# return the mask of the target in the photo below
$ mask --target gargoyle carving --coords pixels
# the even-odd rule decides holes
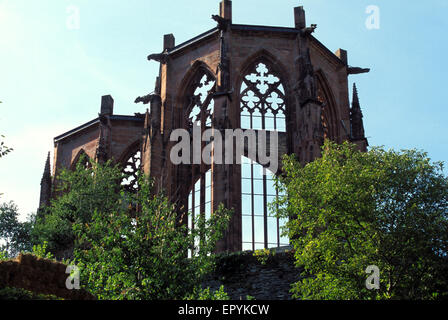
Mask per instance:
[[[366,73],[370,72],[370,69],[368,68],[352,67],[349,66],[347,70],[348,70],[348,74],[350,75],[351,74],[359,74]]]
[[[138,103],[142,102],[143,104],[147,104],[152,103],[155,99],[160,98],[160,96],[155,94],[149,94],[144,96],[138,97],[135,99],[134,103]]]
[[[301,34],[305,36],[314,33],[315,29],[317,28],[317,24],[311,24],[311,27],[307,27],[302,29],[301,32]]]
[[[147,57],[148,61],[154,60],[155,61],[159,62],[163,64],[165,64],[167,61],[168,54],[166,53],[162,53],[158,54],[152,54]]]
[[[228,19],[226,19],[218,15],[212,15],[212,19],[216,21],[218,24],[218,29],[224,31],[226,31],[228,28],[230,24],[230,20]]]

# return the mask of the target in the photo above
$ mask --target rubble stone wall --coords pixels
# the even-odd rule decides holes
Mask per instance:
[[[235,253],[228,255],[223,255],[218,258],[217,269],[215,273],[207,280],[203,283],[203,287],[210,287],[213,291],[218,289],[223,284],[224,290],[232,300],[246,300],[249,296],[259,300],[292,300],[292,294],[290,293],[291,285],[301,279],[301,275],[302,269],[298,268],[294,265],[294,258],[292,250],[263,256],[257,256],[252,252]]]
[[[69,275],[66,273],[67,267],[65,264],[51,260],[39,258],[30,254],[20,254],[15,260],[0,261],[0,288],[12,287],[13,288],[21,288],[39,294],[52,295],[69,300],[95,300],[95,297],[83,289],[79,290],[70,290],[66,288],[66,281]]]

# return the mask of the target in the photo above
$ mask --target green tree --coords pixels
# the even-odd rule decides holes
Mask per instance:
[[[0,158],[4,156],[13,150],[13,149],[6,146],[3,141],[0,141]],[[4,136],[2,135],[0,135],[0,139],[1,137],[3,140]],[[2,103],[1,100],[0,103]]]
[[[0,245],[0,251],[4,251],[9,257],[14,257],[22,251],[30,251],[32,248],[32,240],[31,235],[34,223],[34,215],[30,215],[26,221],[20,222],[18,218],[19,214],[18,209],[14,202],[0,204],[0,239],[2,239],[5,244]]]
[[[4,141],[0,141],[0,158],[11,152],[13,149],[9,147],[7,147],[4,143]],[[0,138],[4,138],[4,135],[0,135]]]
[[[45,240],[48,244],[48,250],[54,254],[59,258],[67,258],[72,255],[75,241],[75,236],[73,230],[73,225],[86,223],[90,221],[92,216],[95,211],[104,212],[112,212],[117,204],[121,199],[119,187],[117,184],[121,177],[120,169],[110,163],[103,165],[87,161],[86,157],[82,155],[77,164],[75,170],[71,171],[66,169],[62,170],[58,176],[55,192],[57,198],[53,200],[50,206],[41,210],[38,214],[33,232],[33,237],[35,244],[42,244]],[[86,162],[90,164],[86,168]]]
[[[58,197],[52,201],[51,206],[41,213],[34,231],[38,236],[38,243],[48,241],[48,248],[57,255],[68,248],[73,250],[73,258],[81,271],[81,285],[101,299],[181,299],[185,297],[211,295],[200,287],[201,279],[214,268],[213,252],[217,241],[221,238],[229,220],[229,213],[222,208],[207,221],[200,217],[195,221],[195,230],[190,230],[180,221],[185,221],[184,217],[179,216],[174,206],[161,194],[152,194],[151,182],[142,174],[139,183],[139,191],[135,193],[126,193],[119,183],[121,176],[121,169],[108,163],[103,165],[92,162],[90,166],[85,167],[85,161],[80,159],[75,171],[64,170],[59,176],[57,189]],[[216,292],[214,296],[223,297],[221,292]],[[193,250],[193,255],[188,257],[189,250]]]
[[[295,250],[296,263],[304,268],[303,279],[293,285],[292,291],[295,298],[304,299],[421,299],[448,298],[448,179],[444,176],[442,163],[431,163],[426,153],[410,150],[398,152],[375,148],[365,153],[359,152],[355,146],[348,143],[340,145],[327,141],[322,150],[322,157],[303,167],[291,156],[285,157],[283,164],[284,175],[280,178],[279,188],[287,194],[279,200],[280,216],[288,217],[287,231]],[[376,265],[380,271],[380,290],[368,290],[365,283],[368,276],[365,271],[369,265]]]
[[[138,193],[130,195],[123,194],[122,202],[112,211],[95,211],[90,222],[86,224],[76,224],[75,229],[80,242],[75,251],[75,258],[82,271],[82,280],[88,284],[88,290],[103,299],[181,299],[197,291],[204,276],[213,270],[214,259],[212,255],[217,241],[221,238],[230,217],[222,208],[207,221],[202,218],[196,220],[196,230],[190,230],[183,224],[173,205],[163,195],[151,195],[151,183],[143,177],[139,183],[140,189]],[[188,257],[188,250],[193,250],[193,255]]]

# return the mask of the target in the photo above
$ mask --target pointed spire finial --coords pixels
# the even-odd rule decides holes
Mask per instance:
[[[50,204],[51,196],[51,189],[52,183],[50,159],[50,152],[48,152],[47,159],[45,165],[44,172],[41,181],[41,187],[39,205],[39,209],[41,209]]]
[[[358,92],[355,82],[353,85],[353,90],[352,107],[350,111],[351,135],[351,141],[366,141],[364,129],[363,118],[362,110],[361,109],[359,99]],[[366,145],[361,149],[365,150]]]
[[[357,87],[355,82],[353,85],[353,91],[352,108],[355,109],[360,109],[360,105],[358,93]]]
[[[51,173],[50,156],[50,152],[48,152],[48,153],[44,169],[44,171],[42,179],[48,178],[50,176],[51,178],[51,174],[50,171]]]

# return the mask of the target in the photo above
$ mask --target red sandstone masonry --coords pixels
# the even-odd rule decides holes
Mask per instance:
[[[145,173],[150,174],[159,190],[163,189],[172,201],[178,201],[180,208],[188,204],[188,195],[201,173],[188,165],[174,167],[169,160],[170,150],[175,143],[169,141],[171,130],[183,128],[187,114],[186,108],[192,94],[189,90],[196,75],[204,69],[214,76],[219,86],[223,83],[224,77],[219,68],[222,53],[228,57],[229,88],[224,89],[231,92],[228,96],[222,95],[214,98],[215,106],[214,121],[215,129],[240,128],[240,90],[242,79],[251,65],[261,62],[268,63],[280,77],[285,88],[287,132],[279,139],[279,157],[285,153],[295,153],[303,163],[314,160],[320,153],[319,148],[324,136],[339,143],[350,139],[351,123],[346,52],[342,50],[336,56],[311,35],[305,35],[300,31],[307,26],[303,7],[294,8],[295,25],[291,28],[282,28],[232,25],[222,32],[216,28],[206,36],[181,47],[175,47],[174,35],[165,35],[163,48],[168,55],[165,63],[161,64],[159,77],[161,105],[151,105],[149,109],[155,111],[149,116],[151,125],[144,129],[144,121],[112,121],[107,149],[111,151],[108,157],[122,163],[126,155],[142,146],[142,166]],[[235,210],[227,235],[218,250],[237,251],[241,249],[241,182],[239,165],[213,165],[212,170],[212,206],[215,210],[220,202]],[[54,173],[64,167],[70,167],[82,149],[91,158],[95,158],[99,137],[99,131],[97,123],[56,143]],[[314,76],[314,84],[323,91],[324,108],[314,101],[303,104],[300,87],[303,83],[302,67],[307,63],[299,65],[298,61],[302,61],[308,49]],[[231,0],[223,0],[220,6],[221,17],[232,20]],[[113,111],[113,98],[105,96],[102,100],[104,110]],[[367,139],[352,142],[359,144],[361,150],[366,150]],[[321,134],[319,126],[326,122],[327,132]],[[221,35],[227,49],[221,52]]]
[[[6,287],[21,288],[35,293],[49,295],[54,295],[58,297],[70,300],[97,300],[94,296],[83,289],[79,290],[70,290],[66,288],[66,280],[69,275],[65,273],[67,266],[58,262],[46,259],[39,258],[30,254],[20,254],[15,260],[0,261],[0,288]]]

